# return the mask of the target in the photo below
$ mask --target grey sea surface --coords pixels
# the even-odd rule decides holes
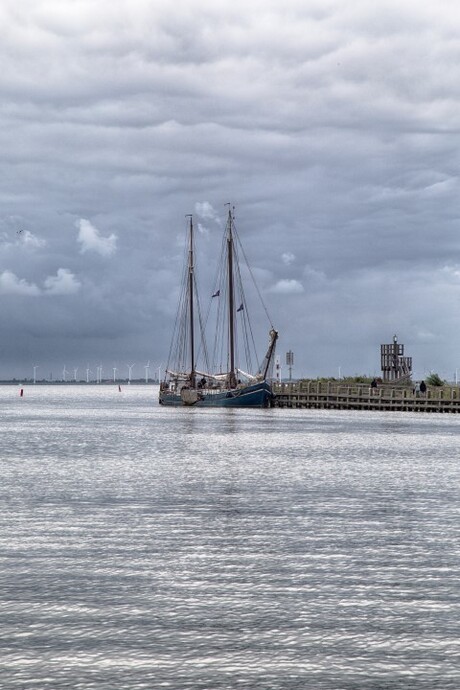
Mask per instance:
[[[51,386],[29,386],[21,399],[17,387],[0,387],[0,687],[4,690],[122,689],[265,690],[323,689],[328,690],[456,690],[460,689],[459,478],[460,416],[303,410],[163,409],[158,404],[155,386]]]

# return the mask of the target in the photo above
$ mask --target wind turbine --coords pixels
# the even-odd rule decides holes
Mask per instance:
[[[63,371],[63,381],[66,382],[66,376],[69,372],[66,370],[66,366],[64,364]]]
[[[78,367],[77,367],[75,368],[74,369],[74,381],[76,384],[77,380],[77,375]]]
[[[127,365],[128,369],[128,384],[132,383],[131,382],[131,374],[132,370],[135,365],[136,364],[130,364],[132,365]]]
[[[115,384],[116,380],[116,377],[117,367],[114,366],[113,369],[113,381]]]
[[[145,379],[146,385],[148,382],[150,365],[150,359],[147,364],[144,366],[145,372]]]
[[[33,383],[36,384],[36,372],[39,367],[38,365],[34,365],[33,368]]]
[[[102,365],[100,365],[97,367],[98,375],[98,383],[100,384],[102,381],[102,373],[103,369]]]
[[[89,369],[89,365],[87,365],[86,372],[86,382],[88,385],[89,381],[89,374],[93,372]]]

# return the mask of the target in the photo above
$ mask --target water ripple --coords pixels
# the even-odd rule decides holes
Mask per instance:
[[[459,605],[459,484],[458,443],[460,420],[440,416],[285,410],[165,410],[156,406],[151,388],[133,386],[120,395],[114,387],[28,387],[22,400],[4,387],[0,444],[0,595],[1,635],[0,676],[4,690],[121,689],[228,690],[455,690],[460,686]]]

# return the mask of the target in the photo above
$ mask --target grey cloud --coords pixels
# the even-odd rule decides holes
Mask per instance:
[[[17,242],[29,248],[35,248],[35,249],[44,247],[46,244],[45,240],[37,236],[28,230],[24,231],[19,231],[18,238]]]
[[[34,283],[30,283],[23,278],[19,278],[15,273],[7,270],[0,274],[0,294],[9,295],[31,296],[36,297],[40,295],[60,295],[75,294],[80,288],[80,283],[72,273],[67,269],[59,268],[56,275],[46,277],[41,288]]]
[[[277,281],[275,285],[270,288],[269,292],[284,294],[298,294],[304,292],[304,287],[298,280],[294,279],[288,279],[284,278]]]
[[[108,236],[102,236],[98,230],[87,219],[80,219],[77,224],[79,230],[77,239],[81,246],[79,252],[84,253],[93,251],[103,256],[110,256],[116,251],[117,237],[113,232]]]
[[[295,255],[291,252],[284,252],[281,256],[281,258],[284,264],[288,266],[294,262],[295,260]]]
[[[63,295],[74,294],[79,291],[81,285],[77,278],[67,269],[60,268],[57,272],[56,276],[50,276],[45,279],[44,284],[44,290],[45,294],[56,295]]]
[[[34,284],[30,284],[24,279],[19,278],[12,272],[7,270],[0,274],[0,294],[11,294],[27,296],[36,296],[40,294],[39,288]]]

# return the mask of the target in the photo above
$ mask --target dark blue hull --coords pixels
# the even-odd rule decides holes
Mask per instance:
[[[216,391],[204,389],[197,391],[199,398],[194,402],[185,402],[180,394],[167,391],[160,391],[159,400],[159,404],[167,406],[219,407],[262,408],[270,407],[273,399],[273,394],[270,384],[263,380],[262,382],[238,389],[222,391]]]

